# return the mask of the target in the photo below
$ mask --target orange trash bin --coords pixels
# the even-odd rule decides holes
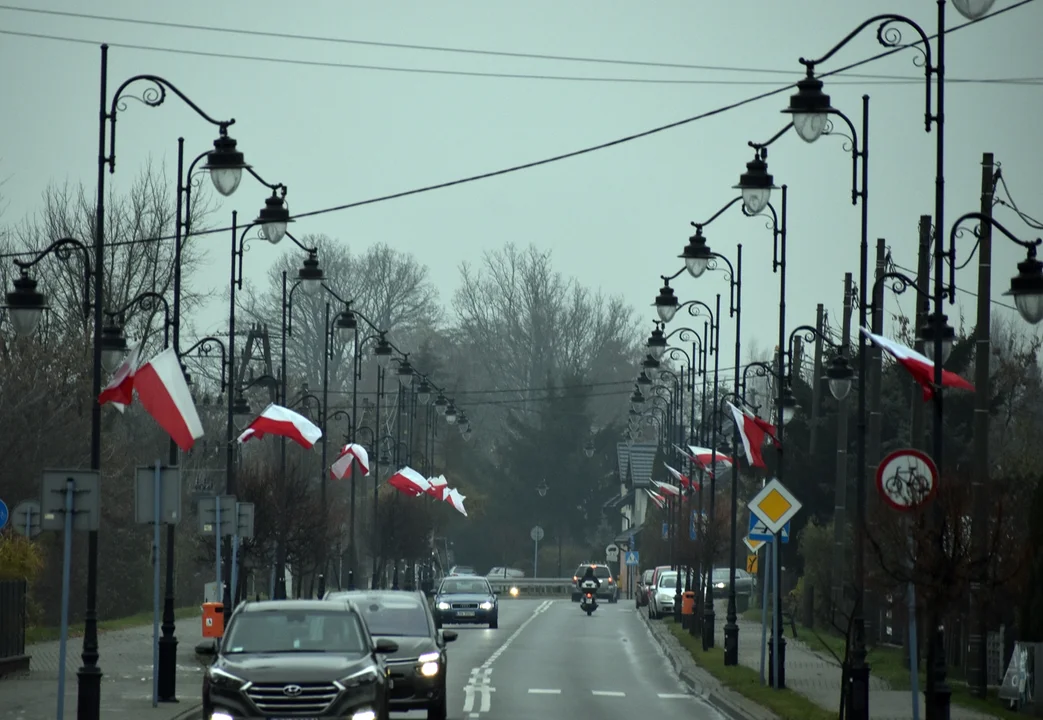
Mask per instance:
[[[682,604],[681,611],[682,615],[690,615],[694,613],[695,603],[695,593],[692,591],[685,591],[682,596]]]
[[[219,638],[223,636],[224,624],[224,614],[223,603],[217,602],[207,602],[202,604],[202,635],[206,638]]]

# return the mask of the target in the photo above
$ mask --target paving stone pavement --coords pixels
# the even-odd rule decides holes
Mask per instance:
[[[813,652],[806,643],[788,636],[788,627],[782,633],[786,640],[786,668],[785,677],[787,688],[799,693],[827,710],[838,710],[841,684],[841,667],[834,657]],[[870,682],[870,709],[873,720],[909,720],[913,719],[911,692],[906,690],[892,690],[886,681],[872,676]],[[740,618],[737,623],[739,627],[739,661],[741,665],[760,671],[761,624]],[[951,708],[951,720],[979,720],[996,717],[953,704]],[[715,604],[716,642],[723,648],[723,629],[726,619],[726,603],[718,600]],[[925,717],[924,696],[920,692],[920,718]]]
[[[152,626],[105,632],[99,635],[100,666],[104,675],[102,679],[101,716],[105,720],[122,718],[148,720],[175,720],[199,707],[203,669],[195,659],[194,648],[201,640],[201,618],[186,618],[177,621],[178,652],[177,703],[162,703],[156,708],[152,708]],[[0,679],[0,717],[4,720],[53,720],[56,716],[57,681],[59,664],[59,641],[50,641],[27,646],[27,653],[31,655],[31,667],[29,672]],[[71,638],[67,644],[65,718],[75,718],[77,697],[77,671],[81,663],[82,638]]]

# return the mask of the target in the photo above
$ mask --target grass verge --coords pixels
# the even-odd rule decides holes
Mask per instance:
[[[877,645],[869,648],[867,659],[872,675],[887,682],[892,690],[911,690],[911,684],[909,667],[902,648],[891,646]],[[970,709],[1002,718],[1021,718],[1025,716],[1006,709],[994,690],[990,690],[988,699],[980,699],[971,694],[967,685],[959,676],[959,670],[952,668],[949,682],[952,692],[952,703]],[[845,639],[836,629],[809,629],[797,623],[797,638],[814,651],[826,657],[836,657],[842,660],[845,652]],[[742,614],[745,620],[761,623],[761,609],[751,609]],[[925,671],[921,662],[919,680],[921,692],[926,684]],[[790,634],[791,626],[787,623],[785,631]],[[769,610],[767,622],[771,623],[771,614]]]
[[[803,696],[788,689],[776,690],[761,685],[758,672],[743,666],[724,666],[723,648],[717,647],[706,651],[702,649],[700,638],[694,637],[671,619],[664,619],[664,623],[685,649],[690,653],[697,665],[711,674],[725,686],[759,705],[772,711],[782,720],[835,720],[837,711],[827,711]]]
[[[121,618],[105,620],[99,620],[98,625],[99,633],[122,630],[150,625],[153,621],[153,613],[149,611]],[[26,645],[60,639],[60,627],[50,626],[31,626],[26,629]],[[200,609],[197,605],[175,609],[175,619],[181,619],[200,617]],[[68,636],[72,638],[82,637],[83,633],[82,621],[74,625],[70,624]]]

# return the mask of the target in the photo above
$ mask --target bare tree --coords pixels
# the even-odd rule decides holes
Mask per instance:
[[[361,255],[353,255],[347,246],[325,235],[310,235],[300,238],[303,244],[317,248],[327,285],[380,328],[388,331],[390,340],[407,352],[423,337],[439,326],[442,316],[436,288],[429,278],[427,269],[411,255],[382,244],[374,245]],[[307,295],[299,288],[293,291],[288,320],[292,333],[287,342],[288,377],[305,382],[313,389],[322,387],[325,305],[331,303],[331,321],[343,310],[329,294]],[[281,351],[279,336],[282,316],[282,272],[288,273],[288,294],[294,285],[301,258],[300,253],[290,253],[269,270],[267,287],[263,291],[246,293],[242,305],[245,316],[268,326],[273,336],[273,356],[278,357]],[[347,337],[334,333],[329,340],[332,354],[329,364],[330,390],[336,394],[350,389],[354,335]],[[372,332],[360,321],[359,340],[363,340]]]
[[[106,310],[119,310],[144,292],[156,292],[171,300],[173,272],[176,194],[173,182],[166,179],[166,169],[147,163],[125,194],[111,188],[106,201],[105,232],[106,246],[104,291]],[[75,186],[51,184],[44,192],[40,210],[22,221],[13,231],[12,243],[20,252],[37,253],[59,238],[74,238],[91,248],[96,228],[95,191],[81,184]],[[90,329],[90,320],[83,312],[84,257],[73,249],[39,263],[32,272],[51,301],[51,319],[44,329],[46,333],[85,335]],[[191,287],[190,279],[206,259],[193,239],[183,243],[181,303],[183,316],[187,316],[206,295]],[[133,306],[125,315],[128,335],[138,340],[145,332],[153,310]],[[191,210],[191,227],[200,230],[212,206],[208,191],[195,192]],[[159,319],[152,322],[152,328],[159,328]]]

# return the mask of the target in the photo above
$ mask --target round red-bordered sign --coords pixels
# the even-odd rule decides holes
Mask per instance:
[[[924,452],[914,449],[901,449],[890,453],[880,462],[876,475],[876,487],[883,501],[896,510],[903,512],[912,511],[932,499],[937,492],[939,477],[938,469],[933,460]]]

